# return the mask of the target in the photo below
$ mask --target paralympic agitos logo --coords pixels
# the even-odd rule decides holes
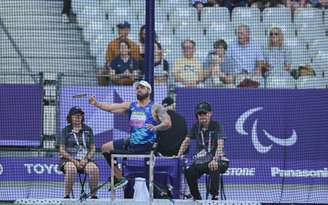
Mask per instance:
[[[272,142],[270,145],[266,146],[262,144],[259,140],[257,127],[258,119],[256,119],[253,123],[251,133],[251,137],[252,143],[254,147],[258,152],[263,154],[269,152],[271,149],[274,143],[281,146],[291,146],[295,144],[297,140],[297,135],[296,131],[292,128],[292,133],[290,137],[288,138],[280,137],[276,137],[271,134],[266,130],[264,129],[262,130],[265,136]],[[240,115],[235,124],[235,129],[239,134],[244,135],[249,135],[249,133],[244,130],[244,124],[248,118],[256,112],[263,110],[263,107],[257,107],[248,110],[241,115]]]

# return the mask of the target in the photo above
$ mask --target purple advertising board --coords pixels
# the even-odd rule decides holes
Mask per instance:
[[[39,85],[12,85],[2,84],[0,87],[0,133],[0,146],[38,146],[40,145],[42,114],[42,87]]]
[[[195,114],[195,107],[199,102],[206,101],[211,104],[213,112],[213,118],[221,122],[227,139],[225,143],[225,151],[231,162],[231,169],[225,174],[228,183],[253,183],[266,184],[285,183],[318,184],[322,185],[328,183],[328,140],[327,136],[328,130],[328,90],[324,89],[290,90],[250,89],[184,89],[177,89],[177,111],[185,117],[189,127],[196,121]]]

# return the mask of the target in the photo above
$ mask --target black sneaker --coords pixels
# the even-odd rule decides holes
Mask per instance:
[[[124,177],[123,177],[120,179],[114,178],[114,189],[112,190],[115,190],[125,186],[128,182],[128,180]],[[109,192],[111,189],[110,187]]]
[[[70,199],[70,197],[71,196],[68,195],[64,196],[64,199]]]
[[[91,196],[91,199],[98,199],[98,197],[96,196]]]
[[[212,200],[219,200],[219,197],[217,196],[212,196]]]

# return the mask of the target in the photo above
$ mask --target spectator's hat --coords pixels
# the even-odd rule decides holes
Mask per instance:
[[[212,110],[210,104],[207,102],[202,102],[198,104],[196,108],[196,114],[205,113],[211,112]]]
[[[121,29],[125,28],[129,28],[129,30],[131,26],[129,22],[125,21],[124,21],[122,22],[121,22],[117,24],[117,28]]]
[[[147,81],[143,80],[140,80],[142,81],[138,81],[133,84],[133,88],[136,89],[137,87],[137,86],[141,85],[148,88],[151,94],[152,90],[151,86]]]

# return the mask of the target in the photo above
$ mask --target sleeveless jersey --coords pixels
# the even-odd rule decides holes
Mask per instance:
[[[154,142],[156,138],[156,133],[148,129],[147,130],[146,124],[150,124],[154,125],[154,126],[158,124],[156,120],[153,118],[152,113],[152,106],[155,104],[152,102],[148,103],[147,105],[143,107],[139,107],[136,102],[132,102],[129,109],[129,121],[131,128],[130,142],[133,144],[145,144],[149,142]]]

